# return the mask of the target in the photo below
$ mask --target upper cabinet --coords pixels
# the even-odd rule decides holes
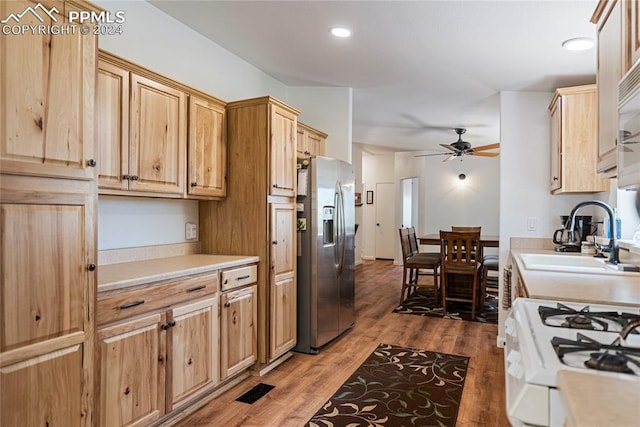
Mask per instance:
[[[550,190],[553,194],[568,193],[582,193],[608,191],[609,187],[607,180],[600,178],[595,170],[598,159],[596,137],[597,96],[595,84],[557,89],[549,107],[551,114],[551,163]]]
[[[295,197],[296,187],[296,154],[297,116],[298,112],[292,110],[283,104],[273,102],[268,105],[270,112],[271,119],[270,152],[270,194],[276,196]]]
[[[53,35],[28,32],[21,35],[3,35],[0,39],[0,91],[5,105],[0,111],[0,167],[3,173],[67,178],[90,179],[95,178],[95,164],[93,148],[94,113],[92,104],[85,101],[94,99],[95,81],[95,60],[97,39],[93,34],[82,35],[79,31],[74,34]],[[0,16],[19,15],[34,3],[27,1],[2,1],[0,5]],[[45,22],[40,22],[34,14],[24,14],[19,24],[36,26],[52,24],[52,19],[45,15]],[[58,10],[63,11],[65,6],[61,4],[51,12],[59,24],[68,22]]]
[[[99,192],[105,194],[119,194],[162,197],[221,198],[226,195],[226,158],[225,103],[131,63],[104,52],[100,52],[97,91],[97,125],[99,180]]]
[[[327,134],[313,128],[298,121],[297,134],[297,158],[306,158],[312,156],[324,156],[326,152],[326,144]]]
[[[617,143],[618,97],[618,84],[626,67],[623,43],[623,1],[614,0],[612,1],[600,1],[591,21],[597,24],[598,51],[597,60],[598,117],[597,117],[598,153],[597,172],[606,177],[616,177],[617,156],[616,147]]]
[[[226,136],[225,132],[226,126],[225,104],[221,102],[197,97],[192,95],[189,104],[188,162],[188,194],[194,196],[224,197],[226,193]]]
[[[628,20],[627,33],[628,54],[629,60],[627,63],[627,70],[640,59],[640,2],[637,0],[626,2],[628,10],[627,15]]]

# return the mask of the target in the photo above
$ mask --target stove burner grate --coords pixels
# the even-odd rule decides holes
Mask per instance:
[[[587,352],[588,356],[583,363],[586,368],[602,371],[624,373],[634,375],[639,375],[628,365],[631,364],[640,368],[640,348],[622,346],[618,337],[612,344],[603,344],[590,337],[577,333],[576,340],[572,340],[560,337],[556,337],[552,338],[551,343],[558,357],[562,363],[572,366],[565,361],[565,356],[582,352]]]
[[[557,307],[538,306],[538,312],[543,324],[548,326],[588,330],[607,331],[611,328],[617,331],[623,328],[629,323],[640,319],[640,315],[623,312],[609,311],[591,312],[589,305],[585,306],[578,310],[567,306],[558,302]],[[564,321],[558,322],[553,320],[564,317]]]

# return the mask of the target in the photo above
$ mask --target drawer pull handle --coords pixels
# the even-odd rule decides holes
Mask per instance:
[[[186,293],[187,292],[195,292],[206,288],[208,286],[206,285],[202,285],[187,289]]]
[[[126,303],[120,306],[119,308],[122,310],[134,307],[140,305],[144,304],[145,301],[143,300],[137,300],[139,301],[135,301],[128,303]]]
[[[250,278],[250,275],[244,275],[246,276],[241,276],[236,279],[237,280],[242,280]]]

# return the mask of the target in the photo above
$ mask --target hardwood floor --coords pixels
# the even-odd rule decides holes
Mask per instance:
[[[497,325],[391,313],[399,298],[403,269],[389,261],[370,261],[356,267],[356,322],[355,327],[315,356],[295,353],[293,357],[262,377],[252,376],[205,406],[177,425],[185,427],[204,426],[210,427],[229,426],[266,427],[303,426],[380,343],[392,344],[435,351],[469,356],[470,360],[457,422],[457,426],[509,426],[505,411],[503,350],[496,347]],[[275,385],[274,389],[252,405],[236,402],[236,398],[260,382]]]

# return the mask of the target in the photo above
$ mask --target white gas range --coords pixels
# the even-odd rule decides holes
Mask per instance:
[[[514,301],[512,309],[505,323],[506,346],[505,355],[507,410],[510,422],[515,426],[563,426],[565,416],[557,386],[557,372],[562,369],[595,373],[608,376],[636,377],[640,391],[640,328],[634,328],[623,341],[621,337],[626,325],[640,320],[640,307],[631,307],[519,298]]]

